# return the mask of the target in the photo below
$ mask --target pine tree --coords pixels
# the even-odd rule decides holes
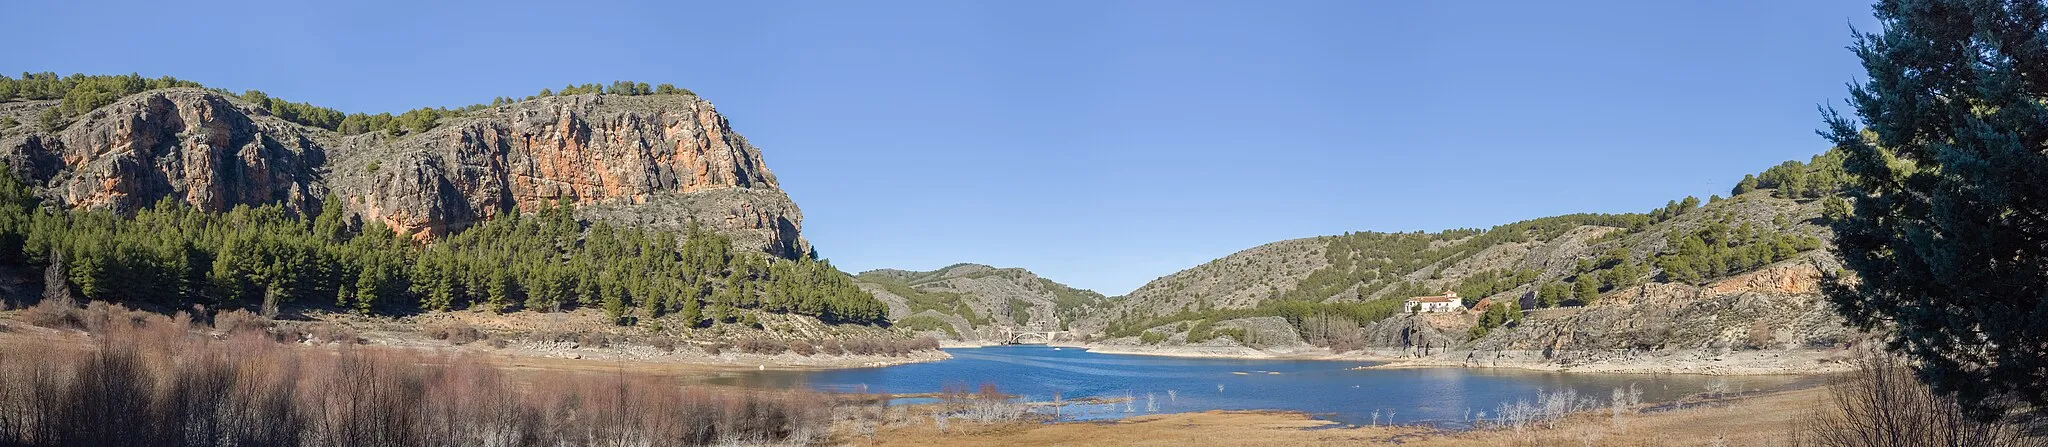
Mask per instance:
[[[1867,329],[1891,327],[1889,347],[1914,359],[1916,374],[1938,392],[1951,395],[1980,418],[1993,420],[2015,405],[2048,408],[2048,318],[2048,231],[2048,131],[2048,107],[2039,100],[2048,96],[2048,41],[2040,37],[2048,16],[2048,5],[2035,1],[1923,0],[1879,2],[1874,10],[1884,30],[1860,35],[1852,48],[1869,72],[1865,81],[1852,87],[1852,102],[1860,123],[1826,110],[1827,137],[1845,153],[1844,170],[1855,179],[1851,217],[1834,221],[1836,243],[1856,281],[1834,280],[1826,284],[1829,298],[1852,323]]]
[[[1587,275],[1582,275],[1580,278],[1574,281],[1574,299],[1581,305],[1590,305],[1598,301],[1600,295],[1599,290],[1598,281]]]

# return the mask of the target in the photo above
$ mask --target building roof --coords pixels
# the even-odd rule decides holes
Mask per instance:
[[[1461,300],[1452,296],[1430,296],[1428,297],[1413,297],[1406,300],[1410,302],[1431,303],[1457,302]]]

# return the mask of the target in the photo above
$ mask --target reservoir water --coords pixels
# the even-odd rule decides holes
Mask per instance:
[[[1063,419],[1105,419],[1145,414],[1215,410],[1290,410],[1353,425],[1377,422],[1422,423],[1458,426],[1484,413],[1492,416],[1500,404],[1534,399],[1538,392],[1571,389],[1605,403],[1615,387],[1637,386],[1643,402],[1665,402],[1717,388],[1729,392],[1782,388],[1801,379],[1787,376],[1717,376],[1568,373],[1479,368],[1349,369],[1371,363],[1352,361],[1218,359],[1102,354],[1075,348],[1058,349],[1042,346],[1006,346],[947,350],[954,357],[945,361],[876,368],[811,371],[747,371],[708,379],[718,384],[782,388],[805,387],[826,391],[910,394],[939,392],[950,386],[974,389],[986,383],[1030,401],[1050,401],[1057,392],[1064,400],[1133,398],[1128,404],[1069,405],[1060,411]]]

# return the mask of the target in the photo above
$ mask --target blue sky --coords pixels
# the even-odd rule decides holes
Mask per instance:
[[[0,72],[42,71],[171,75],[233,90],[250,89],[354,112],[400,111],[419,106],[457,106],[579,83],[624,79],[681,85],[711,99],[756,146],[805,213],[804,234],[842,269],[931,269],[962,261],[1029,268],[1046,277],[1115,295],[1160,276],[1265,242],[1361,230],[1400,231],[1479,227],[1563,213],[1643,211],[1683,196],[1722,193],[1745,173],[1825,150],[1815,106],[1840,100],[1861,69],[1847,50],[1851,25],[1874,29],[1867,0],[1734,1],[1160,2],[755,2],[614,4],[551,2],[258,2],[187,5],[170,2],[10,2],[0,20],[16,41],[0,47]]]

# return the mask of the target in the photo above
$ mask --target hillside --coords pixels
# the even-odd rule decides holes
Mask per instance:
[[[1151,282],[1073,325],[1091,330],[1097,344],[1139,350],[1194,346],[1209,350],[1233,347],[1288,351],[1311,345],[1392,357],[1417,357],[1441,362],[1524,366],[1596,363],[1639,355],[1827,348],[1855,339],[1820,297],[1817,284],[1822,271],[1839,267],[1826,242],[1832,237],[1825,223],[1842,181],[1838,154],[1828,153],[1807,163],[1791,162],[1742,180],[1732,198],[1684,199],[1644,214],[1576,214],[1524,221],[1483,230],[1463,229],[1432,233],[1358,233],[1285,241],[1256,247]],[[1461,312],[1416,315],[1401,304],[1408,297],[1438,295],[1448,291],[1460,296]]]
[[[856,276],[857,284],[888,305],[890,317],[900,327],[921,331],[933,331],[952,338],[964,340],[991,340],[1000,327],[1031,327],[1049,329],[1071,329],[1070,323],[1084,317],[1084,312],[1109,300],[1097,292],[1069,287],[1020,268],[998,268],[985,265],[962,263],[931,271],[913,271],[886,269],[867,271]]]

